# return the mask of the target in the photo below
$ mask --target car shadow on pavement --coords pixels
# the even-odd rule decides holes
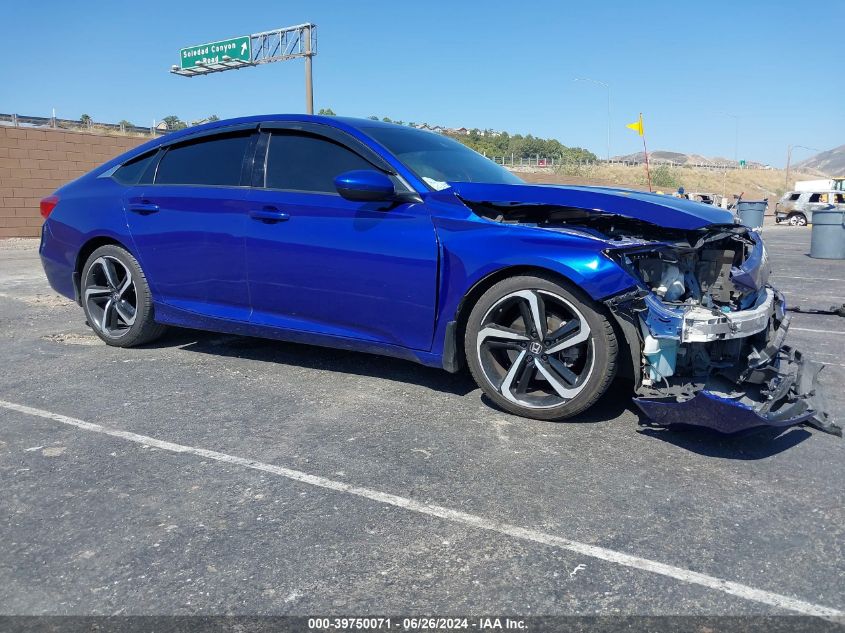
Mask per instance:
[[[266,339],[177,328],[171,328],[164,337],[144,347],[151,349],[162,348],[179,348],[186,351],[224,357],[232,357],[312,369],[339,372],[420,385],[436,391],[464,396],[479,389],[466,369],[455,374],[405,360],[351,351]],[[696,427],[659,428],[654,426],[632,403],[633,387],[629,379],[617,378],[598,402],[583,413],[557,423],[564,424],[589,424],[615,420],[629,413],[640,421],[640,433],[702,455],[730,459],[749,460],[764,459],[793,447],[810,437],[811,433],[802,428],[782,429],[763,429],[746,435],[728,436]],[[482,394],[481,402],[495,410],[500,410],[492,400]]]
[[[582,413],[566,419],[549,423],[556,424],[588,424],[606,422],[616,420],[628,412],[632,411],[631,395],[633,391],[633,386],[630,380],[617,377],[595,404]],[[481,399],[487,405],[493,408],[498,408],[486,395],[482,395]]]
[[[651,437],[704,456],[735,460],[758,460],[767,458],[787,450],[812,437],[812,433],[802,427],[780,428],[764,428],[736,435],[724,435],[712,430],[689,426],[676,426],[668,428],[649,426],[648,419],[641,416],[642,427],[637,431],[641,434]]]
[[[225,357],[235,357],[264,362],[321,370],[359,375],[419,385],[438,391],[464,396],[478,388],[467,371],[451,374],[443,370],[400,359],[357,352],[260,338],[213,333],[194,330],[172,328],[166,335],[157,341],[144,347],[151,348],[179,348],[186,351]]]

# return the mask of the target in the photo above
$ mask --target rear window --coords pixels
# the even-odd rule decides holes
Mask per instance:
[[[150,165],[156,155],[155,151],[132,159],[121,166],[112,174],[113,178],[120,183],[126,185],[134,185],[139,183],[144,173]]]
[[[794,193],[789,196],[789,200],[791,201],[795,201],[799,199],[800,195],[800,193]]]
[[[226,186],[237,186],[241,184],[242,167],[245,153],[249,143],[250,133],[239,133],[206,138],[169,148],[161,160],[156,173],[155,184],[166,184]]]
[[[809,198],[809,202],[813,203],[815,202],[819,202],[821,194],[817,193],[813,193]]]

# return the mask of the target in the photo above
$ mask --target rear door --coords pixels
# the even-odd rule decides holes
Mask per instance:
[[[332,127],[312,125],[291,129],[278,128],[262,132],[257,154],[266,156],[266,171],[251,193],[253,219],[249,222],[246,249],[254,322],[297,330],[387,343],[420,350],[430,350],[435,315],[438,249],[434,228],[426,206],[420,202],[396,204],[355,202],[344,199],[336,191],[332,180],[343,171],[388,168],[383,159],[377,160],[361,143]],[[394,176],[398,188],[406,186]]]
[[[157,300],[174,307],[205,315],[247,321],[250,313],[244,246],[244,233],[247,215],[248,180],[252,165],[256,125],[238,128],[192,138],[166,147],[158,158],[150,184],[135,187],[126,201],[128,223],[141,262]]]

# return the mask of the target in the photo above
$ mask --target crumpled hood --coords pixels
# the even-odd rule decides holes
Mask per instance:
[[[552,205],[590,210],[598,213],[613,214],[635,219],[671,229],[694,230],[717,224],[733,224],[733,216],[730,212],[713,206],[665,195],[618,188],[526,184],[508,185],[456,182],[450,183],[450,188],[441,193],[453,192],[460,198],[469,202],[494,204],[502,206],[527,205]]]

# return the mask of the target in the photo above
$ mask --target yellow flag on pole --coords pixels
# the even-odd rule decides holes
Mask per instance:
[[[644,136],[644,131],[642,114],[640,113],[639,117],[637,121],[633,123],[627,124],[626,127],[633,130],[637,132],[639,136]]]

